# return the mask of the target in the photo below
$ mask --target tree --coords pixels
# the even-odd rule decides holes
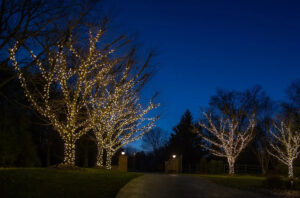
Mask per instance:
[[[293,178],[293,165],[295,158],[296,160],[299,155],[300,151],[300,133],[297,131],[295,129],[292,125],[292,123],[287,121],[282,120],[280,121],[274,122],[273,127],[275,128],[270,130],[270,133],[272,137],[273,138],[269,140],[270,149],[268,151],[270,155],[277,159],[284,164],[288,166],[288,174],[289,178]]]
[[[300,108],[300,79],[293,81],[287,89],[286,91],[286,95],[287,95],[291,103],[296,107]]]
[[[274,103],[259,86],[254,87],[254,88],[247,90],[242,94],[246,101],[248,105],[246,105],[249,113],[254,112],[256,113],[256,126],[254,130],[255,136],[249,147],[256,157],[261,167],[262,173],[265,174],[267,173],[270,157],[267,151],[268,132],[271,126],[272,117],[273,115],[275,106]]]
[[[10,50],[10,58],[14,67],[18,74],[19,80],[27,98],[35,109],[43,116],[48,119],[52,125],[60,135],[64,142],[64,159],[63,163],[67,165],[75,165],[75,143],[80,137],[92,129],[92,125],[86,115],[87,107],[92,99],[92,91],[96,84],[106,84],[109,75],[114,65],[109,61],[109,57],[113,52],[113,46],[120,38],[104,46],[97,46],[99,39],[104,35],[104,26],[97,31],[94,35],[92,30],[89,33],[89,47],[87,51],[76,49],[73,45],[72,34],[66,35],[67,39],[62,41],[50,50],[46,51],[46,56],[42,59],[38,57],[30,50],[27,51],[32,58],[36,69],[30,76],[32,77],[26,77],[16,58],[16,51],[20,46],[18,42]]]
[[[57,41],[64,37],[65,33],[70,30],[78,24],[83,22],[88,14],[91,10],[90,3],[86,2],[82,4],[80,1],[64,2],[54,0],[50,1],[46,0],[2,0],[0,3],[0,50],[1,54],[0,61],[0,69],[2,73],[13,69],[9,63],[9,57],[8,50],[11,44],[18,41],[19,45],[25,48],[31,48],[37,46],[36,44],[42,45],[42,47],[37,47],[39,52],[37,56],[44,55],[45,51],[56,45]],[[8,83],[17,77],[14,72],[11,75],[1,79],[0,84],[0,89]],[[32,62],[22,66],[28,70],[32,67]],[[72,21],[69,20],[72,16]],[[92,3],[95,4],[96,0]]]
[[[171,136],[168,147],[170,152],[172,152],[170,154],[182,155],[182,164],[184,171],[186,170],[190,170],[193,166],[195,167],[197,162],[202,156],[201,148],[200,145],[201,139],[199,135],[197,133],[197,129],[194,123],[193,122],[193,118],[191,113],[188,109],[183,115],[178,125],[173,128],[174,133]]]
[[[255,155],[258,160],[261,167],[262,174],[266,174],[267,172],[270,160],[270,156],[267,149],[268,147],[268,139],[269,137],[268,132],[271,127],[271,118],[267,118],[264,120],[259,120],[257,121],[257,125],[255,129],[255,136],[251,144],[250,143],[250,147],[252,151]]]
[[[154,127],[154,124],[158,118],[158,116],[147,118],[145,117],[148,112],[158,107],[158,104],[153,104],[152,99],[146,107],[145,107],[140,103],[139,92],[145,83],[148,77],[148,74],[143,74],[143,72],[146,67],[151,55],[148,58],[145,64],[140,68],[135,67],[133,59],[133,53],[130,53],[128,58],[124,65],[117,67],[120,71],[113,73],[112,81],[107,86],[99,85],[98,90],[94,92],[94,99],[91,101],[89,113],[94,127],[93,127],[98,146],[97,166],[103,166],[103,151],[106,150],[106,168],[111,170],[111,160],[116,151],[127,144],[136,140],[141,137]]]
[[[234,165],[237,158],[241,152],[249,143],[253,137],[253,130],[255,125],[255,121],[253,117],[248,118],[248,124],[241,123],[240,121],[231,115],[230,118],[227,114],[222,114],[219,118],[213,119],[211,114],[208,114],[204,112],[203,113],[208,123],[200,122],[199,125],[209,133],[213,138],[209,137],[203,133],[201,133],[202,138],[209,144],[202,144],[202,146],[216,156],[223,157],[227,158],[227,160],[229,167],[229,174],[234,175]]]
[[[267,151],[266,139],[268,135],[268,131],[270,127],[270,120],[273,115],[274,111],[274,104],[271,100],[259,85],[257,85],[251,88],[241,91],[237,91],[233,90],[229,91],[221,89],[218,90],[216,95],[212,96],[210,100],[210,108],[212,112],[216,112],[228,116],[229,119],[233,118],[237,120],[241,123],[244,123],[247,119],[248,115],[256,115],[256,126],[254,129],[254,137],[249,146],[251,150],[255,155],[261,167],[263,174],[267,169],[270,157]],[[244,159],[249,159],[249,157],[245,155]]]
[[[156,127],[157,128],[152,129],[147,133],[143,136],[142,141],[143,139],[143,147],[148,148],[150,147],[154,152],[166,144],[167,140],[166,139],[166,132],[164,131],[160,128]]]

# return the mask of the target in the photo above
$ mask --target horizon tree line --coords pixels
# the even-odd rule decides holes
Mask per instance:
[[[190,111],[186,111],[179,124],[173,130],[174,132],[161,150],[166,150],[165,159],[167,159],[174,153],[188,157],[191,152],[186,152],[182,149],[190,146],[203,153],[194,156],[185,163],[183,159],[183,165],[199,163],[201,156],[204,157],[208,154],[223,158],[227,160],[229,174],[234,174],[235,169],[234,164],[242,154],[245,160],[250,153],[256,157],[261,168],[262,174],[266,174],[269,169],[269,165],[272,159],[276,160],[288,166],[288,176],[293,178],[293,169],[294,161],[298,158],[300,150],[299,151],[300,103],[300,80],[295,80],[286,91],[289,101],[277,103],[271,100],[262,89],[259,85],[244,91],[230,91],[222,89],[218,89],[216,94],[210,98],[209,107],[203,112],[199,122],[194,122],[192,117]],[[155,134],[150,137],[145,136],[146,141],[152,141],[156,136]],[[193,144],[187,139],[189,133],[192,139],[199,143]],[[180,128],[178,132],[178,126],[185,126]],[[184,139],[187,141],[185,145]],[[178,141],[175,141],[175,136]]]

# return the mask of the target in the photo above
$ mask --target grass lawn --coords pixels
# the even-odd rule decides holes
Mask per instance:
[[[81,197],[90,198],[96,198],[101,197],[106,198],[115,197],[119,189],[123,187],[127,182],[136,177],[142,175],[137,173],[132,173],[113,171],[108,171],[100,169],[90,169],[68,170],[63,170],[51,168],[32,168],[28,169],[22,168],[0,168],[0,191],[1,197],[9,197],[36,198],[40,197],[47,198],[83,198]]]
[[[243,189],[263,188],[263,183],[266,178],[264,177],[257,176],[243,175],[230,176],[226,175],[196,175],[207,179],[208,179],[214,182],[215,183],[230,187],[238,188]]]
[[[233,176],[225,175],[197,175],[197,177],[201,177],[212,181],[215,183],[229,187],[237,188],[247,190],[257,189],[262,188],[267,188],[264,186],[264,182],[266,179],[267,178],[262,176],[242,175],[237,175]],[[300,181],[298,177],[296,180],[295,178],[296,184],[296,189],[299,190],[300,190]]]

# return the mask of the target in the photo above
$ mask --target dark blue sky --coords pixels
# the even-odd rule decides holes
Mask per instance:
[[[152,62],[157,64],[158,71],[156,75],[147,87],[147,92],[159,90],[162,116],[157,125],[169,131],[179,122],[181,116],[186,109],[190,109],[196,120],[200,114],[200,107],[205,107],[209,100],[210,96],[214,94],[217,88],[234,89],[242,90],[260,84],[269,95],[275,100],[284,100],[284,89],[294,80],[300,78],[300,1],[285,0],[233,1],[226,0],[220,1],[209,0],[205,1],[197,0],[172,1],[166,0],[113,0],[109,2],[116,12],[115,21],[131,33],[137,32],[142,45],[147,49],[152,48],[156,49],[159,53]]]

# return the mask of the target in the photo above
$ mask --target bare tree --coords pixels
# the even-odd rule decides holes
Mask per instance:
[[[73,16],[72,25],[78,24],[89,11],[88,6],[84,6],[80,3],[75,1],[71,3],[59,2],[55,0],[51,1],[43,0],[2,0],[0,4],[0,50],[1,54],[0,61],[0,70],[5,71],[9,71],[14,69],[9,64],[9,57],[8,50],[12,43],[18,42],[20,47],[22,46],[27,48],[31,48],[37,44],[42,46],[37,47],[39,51],[38,57],[45,53],[45,50],[47,50],[56,44],[58,40],[65,39],[65,35],[66,29],[71,28],[71,23],[66,22],[66,18],[70,17],[71,14],[80,7],[81,11],[77,12],[77,18]],[[13,72],[11,75],[6,78],[0,80],[0,88],[7,84],[9,82],[17,77]],[[24,69],[28,69],[32,66],[32,62],[26,65],[22,64]]]
[[[296,160],[299,155],[300,151],[300,134],[291,124],[286,121],[280,120],[282,121],[278,121],[273,124],[274,129],[269,131],[272,137],[269,142],[270,148],[268,151],[270,155],[277,159],[284,164],[288,166],[288,174],[289,178],[293,178],[293,165],[295,158]]]
[[[92,91],[96,84],[106,84],[110,73],[114,65],[108,59],[113,52],[114,45],[117,41],[111,43],[104,46],[97,46],[99,39],[103,37],[104,31],[104,27],[98,31],[94,32],[90,30],[89,39],[89,45],[88,49],[84,51],[79,49],[74,48],[72,38],[70,34],[68,39],[59,43],[50,50],[46,52],[45,58],[41,60],[30,50],[27,51],[32,58],[36,69],[32,75],[38,75],[39,79],[38,83],[31,83],[32,78],[26,78],[16,59],[16,52],[19,46],[18,42],[10,51],[10,58],[17,73],[22,87],[23,87],[26,96],[34,108],[43,116],[49,120],[53,127],[57,130],[64,142],[64,164],[69,165],[75,165],[75,144],[78,139],[93,127],[86,115],[87,107],[92,99]]]
[[[269,121],[267,120],[263,121],[257,121],[259,122],[258,125],[255,129],[255,135],[254,139],[251,144],[250,147],[252,151],[255,155],[258,160],[261,167],[262,174],[266,174],[268,169],[269,164],[271,157],[268,152],[267,148],[268,148],[268,132],[271,126],[269,125]],[[264,124],[261,123],[264,122]]]
[[[156,127],[144,135],[142,139],[143,141],[144,146],[147,147],[151,146],[153,151],[155,151],[163,146],[167,141],[165,136],[165,132],[160,128]]]
[[[229,167],[229,174],[234,174],[234,165],[237,158],[241,152],[249,143],[253,137],[253,131],[255,124],[255,120],[253,116],[248,119],[248,123],[245,127],[239,120],[232,116],[229,119],[227,115],[221,115],[223,116],[214,120],[211,115],[204,112],[204,115],[208,123],[202,122],[198,124],[210,134],[206,135],[204,133],[200,133],[202,137],[208,144],[203,144],[202,146],[216,156],[223,157],[227,158],[227,160]],[[212,137],[207,136],[211,135]]]

